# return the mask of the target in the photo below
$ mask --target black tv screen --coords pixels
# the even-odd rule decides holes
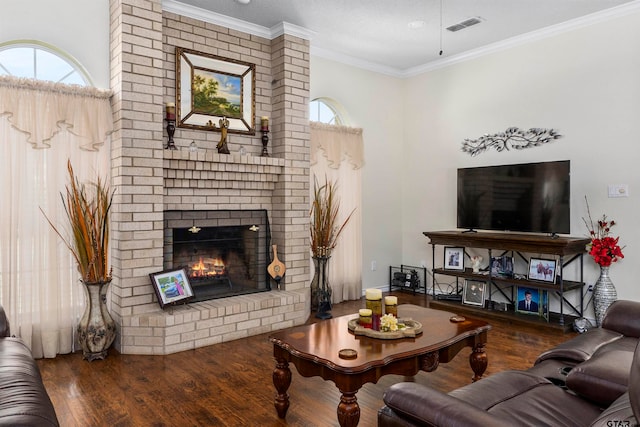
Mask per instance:
[[[457,227],[470,230],[475,229],[483,230],[570,234],[570,161],[561,161],[466,168],[458,169],[457,180]]]

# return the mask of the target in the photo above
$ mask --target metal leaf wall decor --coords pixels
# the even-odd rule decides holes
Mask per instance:
[[[528,130],[522,130],[516,127],[509,127],[506,131],[490,135],[486,134],[479,138],[474,140],[466,139],[462,142],[462,151],[468,153],[473,157],[492,147],[499,152],[513,148],[517,150],[528,148],[536,147],[562,137],[556,130],[552,129],[532,128]]]

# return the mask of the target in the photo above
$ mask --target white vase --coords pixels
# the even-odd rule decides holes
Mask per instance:
[[[595,284],[593,290],[594,309],[596,321],[596,325],[600,327],[603,319],[608,308],[613,302],[617,300],[617,294],[616,289],[609,276],[609,267],[600,266],[600,275]]]

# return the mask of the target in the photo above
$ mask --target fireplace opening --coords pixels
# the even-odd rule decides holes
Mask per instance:
[[[165,234],[164,253],[165,269],[185,268],[195,295],[193,302],[271,290],[266,268],[270,257],[268,252],[270,235],[266,210],[252,211],[165,211]]]

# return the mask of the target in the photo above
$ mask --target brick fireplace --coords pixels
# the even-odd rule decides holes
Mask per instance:
[[[162,0],[111,0],[111,33],[113,109],[116,130],[112,136],[112,181],[117,190],[113,205],[112,260],[114,278],[109,298],[110,310],[118,326],[117,351],[128,354],[167,354],[272,331],[303,323],[309,316],[309,258],[308,235],[309,179],[309,128],[307,111],[309,99],[309,42],[299,31],[294,35],[284,26],[268,36],[258,36],[229,29],[208,21],[206,16],[194,16],[193,10],[163,10]],[[278,244],[278,255],[288,268],[279,290],[268,290],[160,309],[148,275],[165,269],[166,222],[178,211],[186,217],[218,212],[236,212],[228,220],[235,221],[247,211],[263,211],[268,218],[271,244]],[[256,119],[269,115],[271,125],[269,157],[261,157],[260,135],[229,134],[228,143],[231,154],[219,154],[215,148],[221,134],[215,132],[178,128],[174,137],[179,150],[166,150],[164,104],[175,101],[175,47],[181,47],[256,64]],[[197,152],[187,149],[193,141],[198,148]]]

